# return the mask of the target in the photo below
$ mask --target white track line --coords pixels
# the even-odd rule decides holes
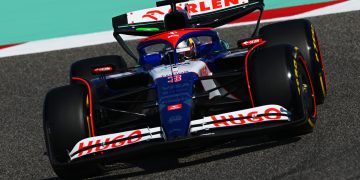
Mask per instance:
[[[77,35],[51,39],[41,40],[29,42],[15,46],[0,50],[0,57],[7,57],[11,56],[22,55],[52,51],[57,50],[67,49],[88,46],[96,45],[115,42],[115,40],[112,34],[112,31],[104,31],[106,32],[101,32],[81,35]],[[349,1],[322,8],[304,13],[297,15],[286,17],[277,18],[265,20],[261,22],[271,22],[302,18],[324,15],[331,14],[346,12],[355,11],[360,10],[360,0],[352,0]],[[257,22],[253,21],[250,22],[241,23],[226,25],[219,28],[227,28],[231,27],[249,25]],[[126,41],[138,39],[143,38],[138,36],[128,36],[124,35],[123,37]]]

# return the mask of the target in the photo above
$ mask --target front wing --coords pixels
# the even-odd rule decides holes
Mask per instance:
[[[263,106],[221,114],[205,117],[201,119],[190,121],[190,136],[194,137],[199,136],[208,135],[212,133],[214,129],[251,124],[267,122],[275,122],[290,121],[290,113],[284,108],[278,105],[267,105]],[[146,128],[117,133],[91,137],[79,141],[69,153],[70,159],[73,160],[86,155],[97,153],[130,145],[145,141],[160,140],[167,141],[163,135],[161,127],[156,127],[154,128]]]

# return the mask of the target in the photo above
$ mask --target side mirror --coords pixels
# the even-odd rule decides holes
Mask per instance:
[[[144,55],[140,62],[140,64],[144,66],[149,65],[151,65],[153,67],[159,66],[161,63],[161,58],[162,58],[160,53],[150,53],[152,54],[148,54]]]
[[[225,50],[230,49],[230,47],[229,43],[223,40],[220,40],[221,45]]]

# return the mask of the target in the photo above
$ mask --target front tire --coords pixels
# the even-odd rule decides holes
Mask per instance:
[[[60,178],[67,179],[75,179],[94,176],[102,173],[102,168],[97,164],[89,164],[73,166],[66,164],[70,161],[68,154],[78,141],[88,137],[91,135],[88,119],[88,107],[87,102],[88,94],[86,88],[80,85],[68,85],[51,90],[46,96],[44,106],[44,131],[47,150],[52,167],[55,172]]]
[[[311,76],[314,88],[316,99],[317,104],[323,104],[326,96],[327,91],[326,80],[324,69],[324,65],[317,36],[314,27],[311,22],[305,19],[300,19],[298,20],[294,20],[281,22],[268,25],[261,28],[259,33],[267,42],[267,46],[279,44],[290,44],[294,46],[298,47],[305,60]]]
[[[290,130],[297,133],[297,135],[309,133],[311,132],[314,126],[316,117],[316,104],[314,98],[314,92],[309,73],[307,73],[305,64],[302,62],[303,57],[299,51],[294,46],[288,45],[277,45],[263,48],[260,48],[253,53],[248,61],[248,65],[247,66],[250,86],[253,99],[255,106],[274,104],[281,105],[292,113],[291,118],[295,120],[303,119],[299,126],[294,127]]]

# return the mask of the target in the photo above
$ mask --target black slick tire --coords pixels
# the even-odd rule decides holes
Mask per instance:
[[[314,126],[316,118],[316,106],[313,95],[314,94],[312,85],[310,80],[310,76],[307,72],[302,61],[303,57],[296,47],[284,44],[286,45],[275,45],[257,49],[250,57],[247,67],[253,101],[255,106],[274,104],[281,105],[292,113],[291,118],[294,119],[302,119],[303,121],[297,127],[292,127],[290,131],[296,132],[296,135],[310,133]]]
[[[268,25],[261,28],[259,33],[262,38],[267,41],[267,46],[270,46],[278,44],[290,44],[294,46],[298,47],[305,60],[311,76],[314,88],[316,99],[317,104],[322,104],[325,99],[327,91],[326,80],[324,69],[324,65],[321,53],[318,39],[316,34],[315,29],[311,22],[305,19],[294,20],[281,22]]]
[[[66,164],[70,161],[68,154],[78,141],[79,141],[90,136],[90,132],[89,125],[87,121],[87,116],[88,112],[87,107],[87,91],[85,87],[80,85],[68,85],[50,90],[45,98],[44,109],[44,131],[47,150],[51,165],[52,165],[53,169],[58,176],[63,179],[79,179],[98,175],[102,173],[102,168],[97,164],[85,164],[74,166]]]

